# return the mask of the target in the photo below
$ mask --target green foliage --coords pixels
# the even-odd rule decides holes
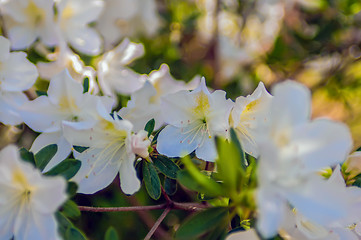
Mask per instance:
[[[166,193],[170,196],[174,195],[176,193],[177,189],[177,181],[174,179],[170,179],[172,178],[165,177],[164,180],[164,189]]]
[[[86,240],[86,238],[82,232],[78,229],[74,227],[71,227],[66,230],[65,239],[68,240]]]
[[[195,239],[208,232],[220,226],[224,227],[224,225],[227,221],[228,217],[228,208],[210,208],[194,215],[180,226],[176,233],[176,239]]]
[[[105,234],[104,240],[119,240],[119,237],[117,232],[113,226],[110,226],[107,230]]]
[[[69,200],[65,202],[62,207],[62,211],[61,211],[64,215],[65,216],[69,218],[75,219],[79,217],[80,217],[81,213],[77,205],[74,201],[70,200]]]
[[[89,91],[89,78],[87,77],[85,77],[83,81],[83,93],[85,93]]]
[[[145,126],[144,130],[148,132],[148,137],[150,137],[150,135],[151,135],[153,131],[155,126],[155,121],[153,117],[152,119],[147,122]]]
[[[68,180],[70,179],[77,173],[81,166],[81,162],[79,160],[71,159],[67,159],[61,162],[46,173],[45,174],[45,175],[54,176],[58,175],[62,176],[66,179]]]
[[[67,191],[66,191],[69,197],[70,198],[74,196],[75,196],[76,192],[77,192],[78,186],[75,182],[69,181],[67,185]]]
[[[81,153],[88,149],[90,147],[77,146],[73,146],[74,150],[80,153]]]
[[[154,164],[156,168],[166,176],[169,178],[174,179],[178,178],[177,177],[177,173],[180,169],[173,161],[165,156],[161,155],[159,155],[155,158],[152,158]]]
[[[25,161],[26,162],[31,163],[34,167],[36,166],[34,157],[33,153],[24,148],[22,148],[19,150],[21,159]]]
[[[37,153],[36,153],[34,157],[37,168],[41,170],[42,171],[57,152],[57,146],[56,144],[52,144],[47,146],[42,149]]]
[[[148,162],[144,161],[142,165],[143,181],[145,185],[147,191],[150,197],[154,199],[155,200],[159,199],[161,195],[161,185],[159,177],[157,172],[153,164]]]
[[[65,240],[86,240],[86,238],[83,233],[73,225],[71,221],[63,214],[61,212],[57,212],[55,215],[56,219],[58,223],[58,231],[61,237]]]

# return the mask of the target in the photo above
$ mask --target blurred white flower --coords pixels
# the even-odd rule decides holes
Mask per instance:
[[[104,10],[99,18],[97,22],[96,27],[103,36],[105,40],[105,45],[106,49],[111,49],[113,44],[116,44],[121,39],[125,37],[134,37],[140,35],[146,35],[147,37],[151,37],[156,33],[160,26],[160,19],[157,12],[157,7],[154,0],[105,0]]]
[[[149,156],[149,154],[148,149],[151,143],[151,142],[148,137],[148,132],[145,131],[145,130],[141,130],[137,133],[132,135],[131,138],[132,151],[136,154],[143,158],[148,158]]]
[[[1,3],[0,9],[3,16],[5,25],[11,44],[12,49],[23,49],[29,47],[38,37],[46,46],[54,46],[57,42],[57,38],[55,32],[54,14],[53,11],[54,1],[44,0],[12,0]]]
[[[168,124],[160,133],[158,137],[157,149],[159,153],[163,154],[170,157],[181,157],[187,155],[195,150],[196,156],[201,159],[208,161],[214,161],[217,155],[214,139],[215,136],[220,136],[227,137],[229,126],[229,115],[234,103],[230,99],[226,99],[226,92],[219,90],[210,93],[207,88],[203,77],[200,84],[196,89],[191,92],[185,90],[179,91],[173,94],[169,94],[162,98],[161,108],[164,121]]]
[[[85,54],[90,55],[97,55],[101,52],[102,46],[102,41],[97,31],[89,26],[89,23],[96,21],[100,15],[103,9],[104,1],[102,0],[56,0],[57,4],[58,14],[58,22],[60,26],[62,33],[62,37],[73,47],[77,50]]]
[[[237,231],[232,233],[228,235],[227,234],[226,240],[260,240],[260,239],[257,234],[255,230],[253,229],[248,229],[250,230],[241,231]]]
[[[272,97],[267,91],[264,86],[264,85],[261,81],[258,86],[254,92],[246,97],[241,96],[236,99],[234,108],[232,109],[231,116],[231,125],[235,130],[240,140],[242,146],[247,153],[253,156],[258,157],[259,153],[257,142],[257,134],[258,122],[262,121],[266,121],[269,117],[270,111],[270,106]]]
[[[104,111],[110,112],[113,104],[113,100],[107,97],[102,97],[91,95],[88,93],[83,93],[83,86],[72,78],[66,69],[51,79],[48,91],[48,96],[41,96],[23,105],[21,109],[21,113],[25,123],[36,132],[43,132],[34,140],[31,151],[36,152],[48,145],[54,143],[58,144],[58,150],[56,154],[43,171],[48,170],[66,158],[70,154],[72,147],[70,143],[63,136],[62,124],[65,122],[73,122],[84,128],[91,128],[99,119],[97,108],[104,108]]]
[[[54,214],[67,198],[66,191],[66,181],[61,177],[43,177],[39,171],[35,169],[28,163],[23,162],[20,158],[18,150],[15,146],[8,146],[0,152],[0,171],[1,177],[0,192],[0,239],[12,239],[12,237],[19,240],[34,239],[44,240],[53,239],[61,239],[58,234],[57,223]]]
[[[144,54],[144,48],[142,44],[138,44],[130,42],[129,39],[124,39],[117,47],[110,51],[106,52],[98,64],[98,78],[99,84],[102,90],[106,95],[110,96],[114,96],[118,93],[125,94],[130,94],[134,92],[142,87],[146,78],[125,66],[129,64],[134,60],[140,57]]]
[[[119,110],[118,114],[123,118],[132,122],[134,126],[134,131],[138,131],[144,128],[145,124],[154,117],[155,123],[155,130],[159,129],[164,124],[164,120],[161,113],[161,97],[174,93],[181,90],[192,90],[199,85],[200,78],[197,76],[187,84],[183,81],[177,81],[170,75],[169,68],[166,64],[162,64],[159,70],[152,71],[149,75],[148,79],[141,89],[138,90],[131,95],[131,100],[127,102],[127,106]]]
[[[114,119],[106,112],[99,112],[102,118],[95,126],[89,129],[80,129],[73,125],[68,123],[64,123],[64,129],[65,135],[69,142],[74,145],[84,146],[89,148],[83,152],[75,155],[76,158],[83,162],[78,173],[74,176],[73,180],[79,184],[78,193],[92,194],[108,186],[114,179],[119,172],[120,177],[121,188],[125,194],[132,194],[139,190],[140,186],[140,182],[137,177],[134,165],[135,157],[133,150],[140,150],[133,148],[131,132],[132,128],[132,124],[126,120],[120,120],[116,114],[114,114]],[[138,143],[136,147],[140,147]]]
[[[334,187],[315,173],[324,168],[344,161],[352,147],[352,140],[351,135],[346,125],[326,119],[318,119],[310,122],[310,113],[311,99],[310,92],[304,85],[291,81],[286,81],[275,86],[272,92],[273,96],[270,109],[271,113],[268,122],[261,121],[259,130],[262,134],[259,143],[260,156],[258,167],[258,174],[259,187],[257,193],[257,201],[259,213],[257,226],[260,233],[266,238],[274,236],[279,228],[289,204],[296,208],[304,217],[317,224],[326,226],[345,218],[349,212],[348,205],[350,203],[348,198],[338,191],[334,191]]]
[[[38,76],[37,68],[26,58],[26,53],[22,52],[10,52],[10,41],[0,35],[0,122],[5,124],[16,125],[22,123],[23,121],[18,109],[23,104],[28,101],[27,96],[21,92],[32,87]]]

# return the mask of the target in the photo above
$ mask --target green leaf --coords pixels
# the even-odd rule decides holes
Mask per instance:
[[[152,158],[153,161],[155,166],[166,176],[173,179],[176,179],[177,175],[177,173],[180,169],[172,160],[164,156],[160,155],[159,154],[157,158]]]
[[[75,182],[69,181],[67,187],[67,191],[66,191],[69,196],[69,198],[73,197],[76,193],[78,188],[78,186]]]
[[[147,122],[145,126],[144,130],[148,132],[148,137],[151,135],[153,131],[155,126],[155,121],[153,117],[152,119]]]
[[[249,163],[247,161],[244,150],[243,149],[235,131],[232,127],[230,130],[230,132],[231,142],[237,147],[239,154],[241,158],[241,164],[244,170],[246,169]]]
[[[63,238],[65,238],[67,230],[73,226],[73,225],[70,220],[65,217],[62,213],[58,211],[58,212],[55,213],[55,215],[58,225],[58,231],[60,235]]]
[[[90,147],[77,146],[73,146],[73,147],[75,150],[76,151],[80,153],[81,153],[88,149]]]
[[[67,217],[74,219],[78,218],[81,214],[81,213],[77,205],[74,201],[70,200],[67,200],[62,207],[62,213]]]
[[[85,93],[89,91],[89,78],[87,77],[85,77],[83,81],[83,93]]]
[[[119,237],[117,232],[113,226],[110,226],[107,230],[105,234],[104,240],[119,240]]]
[[[228,142],[222,138],[217,138],[218,159],[216,159],[218,177],[222,180],[224,185],[229,193],[232,194],[237,193],[240,189],[241,177],[244,176],[244,171],[241,164],[242,160],[241,155],[236,146],[233,142]]]
[[[52,144],[47,146],[42,149],[37,153],[36,153],[34,157],[37,168],[41,170],[41,172],[57,152],[57,146],[56,144]]]
[[[157,172],[155,168],[152,163],[151,163],[144,161],[143,166],[143,178],[145,185],[147,191],[150,197],[156,200],[160,198],[161,194],[161,185],[159,177]]]
[[[211,231],[227,221],[228,212],[228,208],[210,208],[194,215],[180,226],[176,233],[176,239],[193,239],[199,237],[207,232]]]
[[[81,166],[81,161],[73,159],[67,159],[61,162],[46,173],[45,174],[45,175],[52,176],[60,175],[64,177],[64,178],[68,180],[70,179],[77,173]]]
[[[173,179],[171,179],[167,177],[165,177],[164,180],[164,188],[166,193],[171,196],[175,194],[177,190],[177,181]]]
[[[82,232],[78,229],[74,227],[69,227],[71,228],[68,228],[65,235],[65,239],[68,240],[86,240],[86,238]]]
[[[27,149],[23,148],[22,148],[19,150],[21,159],[32,164],[35,168],[36,164],[35,166],[35,161],[33,153],[28,151]]]
[[[38,96],[47,96],[47,92],[45,91],[35,90],[37,91],[35,91]]]
[[[194,165],[189,157],[190,156],[187,156],[181,159],[184,164],[188,173],[189,174],[185,174],[184,171],[178,171],[177,178],[182,184],[191,189],[196,191],[205,193],[210,196],[223,196],[225,193],[220,184],[219,184],[209,177],[200,172],[198,168]]]

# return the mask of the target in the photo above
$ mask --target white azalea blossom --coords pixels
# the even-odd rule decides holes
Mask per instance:
[[[234,107],[231,114],[231,125],[235,130],[240,140],[242,146],[247,153],[256,157],[258,157],[259,153],[257,142],[257,127],[258,122],[267,121],[270,113],[269,110],[272,97],[267,91],[264,86],[264,85],[261,81],[258,86],[254,92],[246,97],[241,96],[236,99]]]
[[[96,81],[96,73],[94,69],[89,66],[85,66],[83,62],[78,55],[73,52],[67,45],[65,41],[61,41],[58,46],[55,52],[47,55],[47,59],[53,62],[41,62],[37,63],[37,67],[39,72],[40,77],[49,80],[59,73],[65,69],[67,69],[72,77],[78,82],[83,83],[84,78],[88,77],[89,81],[89,92],[98,93],[99,91]]]
[[[29,100],[22,91],[26,90],[32,87],[38,76],[37,68],[26,58],[26,54],[23,52],[10,52],[10,41],[0,35],[0,122],[5,124],[16,125],[23,122],[21,115],[18,110],[19,107]]]
[[[207,88],[204,77],[200,84],[195,90],[191,91],[183,90],[173,94],[170,94],[162,98],[162,115],[165,121],[168,125],[159,133],[157,148],[158,152],[170,157],[181,157],[187,155],[195,150],[196,156],[201,159],[208,161],[214,161],[217,156],[214,139],[215,136],[219,136],[228,137],[229,124],[228,119],[233,103],[230,99],[225,98],[226,92],[219,90],[210,93]]]
[[[88,93],[83,93],[83,86],[72,78],[66,69],[60,73],[52,78],[48,90],[48,96],[41,96],[23,105],[21,109],[23,119],[26,124],[35,131],[42,132],[35,140],[30,150],[36,152],[48,145],[54,143],[58,144],[58,150],[56,154],[44,170],[48,170],[66,158],[70,154],[72,147],[70,143],[64,138],[62,131],[62,124],[65,122],[76,122],[84,128],[90,128],[99,120],[97,108],[105,108],[105,111],[110,112],[113,104],[113,100],[107,97],[100,97],[92,95]]]
[[[114,179],[119,172],[120,176],[121,188],[125,194],[132,194],[139,190],[140,186],[140,182],[136,175],[134,166],[135,156],[134,150],[142,155],[143,151],[138,152],[145,146],[139,146],[139,144],[143,145],[143,143],[137,142],[140,139],[132,139],[131,133],[132,125],[128,120],[120,120],[114,113],[114,120],[107,112],[99,113],[102,117],[98,123],[93,127],[89,129],[79,129],[76,125],[69,123],[65,123],[65,135],[69,142],[75,145],[90,147],[80,154],[76,154],[76,158],[83,162],[78,173],[74,176],[73,180],[79,184],[78,193],[92,194],[108,186]],[[142,136],[141,132],[137,137]]]
[[[131,140],[132,151],[136,154],[143,158],[148,158],[149,156],[148,148],[150,147],[151,142],[148,137],[148,132],[144,131],[146,130],[141,130],[136,134],[132,135]]]
[[[105,44],[108,49],[113,44],[117,43],[121,38],[128,37],[134,37],[140,35],[152,36],[156,33],[160,26],[160,19],[157,12],[156,2],[153,0],[105,0],[104,10],[99,18],[97,22],[96,27],[103,36],[105,40]]]
[[[53,11],[54,1],[44,0],[12,0],[1,3],[0,8],[8,34],[10,40],[12,44],[12,49],[23,49],[29,47],[38,38],[40,38],[42,42],[48,46],[54,46],[57,42],[57,38],[55,32],[54,14]]]
[[[97,55],[101,52],[101,48],[102,42],[100,36],[95,29],[88,26],[89,23],[96,21],[102,11],[104,2],[101,0],[56,0],[57,4],[58,14],[58,20],[62,34],[66,41],[77,50],[85,54],[92,55]]]
[[[134,131],[138,131],[145,128],[144,127],[146,123],[153,118],[155,121],[155,130],[159,129],[164,124],[164,120],[161,113],[161,97],[182,90],[193,90],[199,83],[200,78],[197,76],[187,84],[182,81],[178,81],[173,78],[170,73],[169,68],[166,64],[162,64],[159,70],[152,71],[149,75],[148,79],[142,88],[131,94],[131,100],[127,102],[127,106],[119,110],[118,114],[123,118],[132,122],[134,126]]]
[[[258,174],[259,187],[257,193],[257,201],[259,214],[257,224],[259,232],[266,238],[274,236],[277,232],[284,218],[285,213],[290,204],[306,218],[319,225],[328,225],[345,218],[349,212],[348,207],[350,199],[334,190],[332,186],[315,173],[325,167],[334,165],[345,160],[352,146],[352,140],[349,130],[345,125],[326,119],[318,119],[310,122],[310,92],[306,87],[296,82],[286,81],[275,86],[272,92],[274,96],[271,105],[271,112],[269,120],[260,128],[263,138],[259,139],[260,158],[258,164]]]
[[[140,57],[144,54],[144,48],[142,44],[138,44],[130,42],[129,39],[124,39],[117,47],[110,51],[106,52],[98,64],[98,78],[99,84],[102,90],[106,95],[111,96],[115,96],[116,93],[126,94],[130,94],[141,88],[145,82],[145,78],[139,74],[135,72],[126,66],[136,59]]]
[[[0,239],[12,239],[13,236],[16,240],[37,239],[42,240],[55,239],[61,239],[58,233],[57,224],[54,214],[65,201],[67,199],[66,190],[66,183],[62,177],[43,177],[41,173],[28,163],[23,162],[20,158],[18,150],[15,146],[8,146],[0,152],[0,171],[1,175],[0,186]]]

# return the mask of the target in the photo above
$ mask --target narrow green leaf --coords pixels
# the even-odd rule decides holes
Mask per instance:
[[[81,213],[77,205],[74,201],[70,200],[69,200],[65,202],[62,207],[62,212],[66,217],[74,219],[78,218],[81,214]]]
[[[72,197],[76,194],[78,187],[78,186],[75,182],[69,181],[67,187],[67,191],[66,191],[70,199]]]
[[[88,149],[90,147],[77,146],[73,146],[74,150],[80,153],[81,153]]]
[[[155,126],[155,121],[153,117],[152,119],[147,122],[145,126],[144,130],[148,132],[148,137],[151,135],[153,131]]]
[[[182,158],[182,162],[183,162],[189,174],[189,176],[188,176],[183,173],[180,174],[179,175],[180,171],[178,172],[177,177],[178,180],[187,187],[191,187],[189,188],[196,191],[201,191],[211,196],[221,196],[225,194],[220,184],[219,184],[209,177],[200,172],[198,168],[194,165],[188,155],[187,157]],[[199,189],[198,190],[190,188],[192,187],[199,187]],[[190,182],[194,182],[193,184]],[[190,177],[191,179],[188,178]]]
[[[154,164],[157,168],[161,172],[166,176],[173,179],[176,179],[177,175],[177,173],[180,169],[172,160],[164,156],[160,155],[159,154],[157,158],[152,158]]]
[[[36,164],[35,166],[35,161],[33,153],[28,151],[27,149],[23,148],[22,148],[19,150],[21,159],[32,164],[35,168]]]
[[[157,172],[155,168],[152,163],[146,162],[144,162],[143,165],[143,178],[145,185],[147,191],[150,197],[156,200],[160,198],[161,194],[161,185],[159,177]]]
[[[164,188],[167,194],[171,196],[175,194],[177,190],[177,181],[173,179],[166,177],[164,179]]]
[[[46,173],[44,174],[46,175],[53,176],[60,175],[64,177],[64,178],[68,180],[70,179],[77,173],[81,166],[81,161],[73,159],[67,159],[61,162]]]
[[[234,129],[232,128],[231,127],[230,132],[231,142],[237,147],[240,157],[241,162],[241,166],[242,166],[244,170],[246,169],[249,163],[247,161],[244,150],[243,149],[236,133]]]
[[[58,212],[55,213],[55,215],[58,225],[58,231],[61,237],[65,239],[66,234],[67,230],[73,226],[73,225],[70,220],[65,217],[62,213],[58,211]]]
[[[87,77],[85,77],[83,81],[83,93],[85,93],[89,91],[89,78]]]
[[[240,187],[241,177],[244,176],[244,171],[242,167],[241,161],[241,156],[236,146],[233,142],[228,142],[222,138],[217,138],[218,159],[216,160],[218,176],[222,181],[227,190],[230,194],[239,192]]]
[[[227,221],[228,212],[228,208],[210,208],[194,215],[180,226],[176,233],[176,239],[191,239],[199,237],[207,232],[209,232],[216,228],[220,225]]]
[[[78,229],[74,227],[69,227],[71,228],[68,228],[65,235],[67,240],[86,240],[86,238],[82,232]]]
[[[52,144],[47,146],[42,149],[37,153],[36,153],[34,157],[37,168],[41,170],[42,171],[52,158],[56,153],[57,151],[57,146],[56,144]]]
[[[107,230],[105,234],[104,240],[119,240],[119,237],[117,232],[113,226],[110,226]]]

